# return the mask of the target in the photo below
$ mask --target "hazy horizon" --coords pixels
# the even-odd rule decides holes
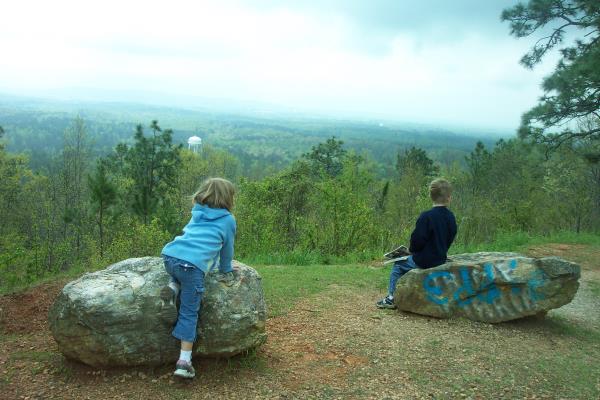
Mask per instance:
[[[433,125],[478,128],[514,132],[519,123],[521,114],[534,105],[541,94],[540,82],[554,67],[557,59],[553,54],[532,72],[517,63],[535,40],[509,37],[509,25],[500,21],[501,10],[518,2],[511,0],[484,2],[474,0],[406,2],[389,0],[375,2],[330,0],[322,1],[311,0],[296,4],[278,0],[201,2],[177,1],[167,3],[111,1],[91,4],[60,0],[52,3],[24,1],[5,6],[3,23],[0,27],[0,45],[3,49],[3,62],[0,66],[0,92],[20,96],[60,98],[74,100],[126,102],[178,107],[210,107],[201,100],[254,104],[280,111],[355,119],[376,119]]]

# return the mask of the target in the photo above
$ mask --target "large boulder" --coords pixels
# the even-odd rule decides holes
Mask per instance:
[[[179,341],[170,335],[177,318],[177,308],[160,299],[160,290],[169,280],[161,258],[146,257],[125,260],[100,271],[87,274],[65,286],[49,311],[50,328],[61,352],[67,357],[96,367],[150,365],[157,365],[177,360],[179,353]],[[260,277],[255,270],[234,260],[235,271],[233,277],[214,272],[208,273],[205,280],[205,290],[198,328],[198,338],[194,351],[195,355],[215,357],[228,357],[258,346],[265,342],[266,306]]]
[[[579,286],[580,266],[556,257],[538,258],[531,258],[515,253],[474,253],[451,256],[451,260],[445,264],[431,269],[415,269],[403,276],[398,282],[394,296],[395,303],[400,310],[442,318],[463,317],[473,320],[494,323],[516,319],[528,316],[545,314],[548,310],[560,307],[570,302],[574,297]]]

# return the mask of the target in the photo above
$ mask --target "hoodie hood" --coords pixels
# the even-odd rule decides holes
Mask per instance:
[[[227,209],[217,208],[211,208],[206,205],[195,204],[192,209],[192,215],[194,222],[198,222],[202,220],[215,220],[221,218],[225,216],[230,215],[230,213]]]

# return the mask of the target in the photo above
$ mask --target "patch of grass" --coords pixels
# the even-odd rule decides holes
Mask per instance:
[[[561,316],[553,314],[546,317],[542,323],[548,328],[551,332],[573,337],[581,340],[598,344],[600,341],[600,333],[599,331],[584,327],[573,322]]]
[[[590,289],[591,293],[596,297],[600,298],[600,282],[596,281],[590,281],[588,282]]]
[[[264,265],[255,267],[261,275],[270,317],[284,314],[301,298],[315,294],[334,284],[351,286],[364,289],[372,288],[381,290],[385,290],[390,268],[374,269],[359,265],[335,266],[331,265],[287,266]]]
[[[159,385],[158,387],[160,392],[167,393],[169,399],[176,400],[186,400],[190,398],[190,388],[186,387],[179,387],[175,385]]]
[[[0,333],[0,343],[11,342],[16,342],[21,339],[22,336],[13,333],[9,334],[6,334]]]
[[[261,356],[257,349],[254,348],[247,351],[240,355],[226,359],[227,364],[226,371],[245,369],[246,370],[253,370],[259,372],[264,372],[269,370],[268,366],[268,362]]]
[[[504,348],[492,345],[483,338],[470,342],[468,351],[464,352],[462,346],[459,352],[439,348],[433,372],[430,363],[419,359],[412,359],[408,371],[411,380],[417,384],[423,393],[432,392],[437,396],[444,398],[472,397],[476,394],[485,398],[499,398],[498,393],[505,391],[512,398],[528,398],[532,394],[564,398],[576,398],[587,399],[598,398],[600,372],[596,366],[600,354],[597,346],[577,346],[577,341],[569,346],[561,346],[554,349],[546,345],[524,349],[519,341],[508,338],[502,341]],[[563,345],[567,344],[568,340],[560,339]]]
[[[348,253],[344,255],[338,256],[327,254],[323,254],[317,251],[303,251],[298,250],[287,252],[276,252],[265,254],[255,254],[243,257],[239,260],[250,265],[256,264],[263,265],[272,265],[276,264],[305,266],[310,265],[331,265],[350,264],[363,262],[381,258],[384,251],[378,250],[368,250]]]
[[[53,368],[54,366],[54,374],[60,377],[65,382],[70,382],[74,379],[75,375],[73,366],[69,363],[72,363],[66,359],[61,355],[57,355],[59,356],[55,358]]]
[[[582,349],[578,349],[570,352],[557,352],[546,355],[546,359],[538,360],[534,365],[533,361],[530,369],[535,370],[537,374],[545,379],[544,385],[546,390],[565,395],[571,398],[590,399],[599,398],[600,394],[600,388],[597,383],[600,382],[600,373],[597,367],[597,361],[599,356],[598,351],[589,351]]]
[[[46,362],[55,361],[59,357],[60,357],[57,353],[48,351],[19,350],[18,350],[13,352],[10,356],[11,360],[36,361],[41,362]]]
[[[512,232],[502,232],[496,235],[493,241],[488,243],[456,243],[451,248],[451,252],[454,254],[485,251],[518,252],[525,250],[528,246],[552,243],[577,244],[583,244],[595,247],[600,247],[600,235],[589,233],[578,233],[569,231],[557,232],[546,235],[533,235],[527,232],[516,231]]]

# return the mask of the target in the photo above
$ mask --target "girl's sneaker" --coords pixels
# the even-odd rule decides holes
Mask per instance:
[[[178,360],[176,364],[176,368],[174,374],[176,376],[190,379],[195,377],[195,370],[191,362],[189,362],[182,360]]]

